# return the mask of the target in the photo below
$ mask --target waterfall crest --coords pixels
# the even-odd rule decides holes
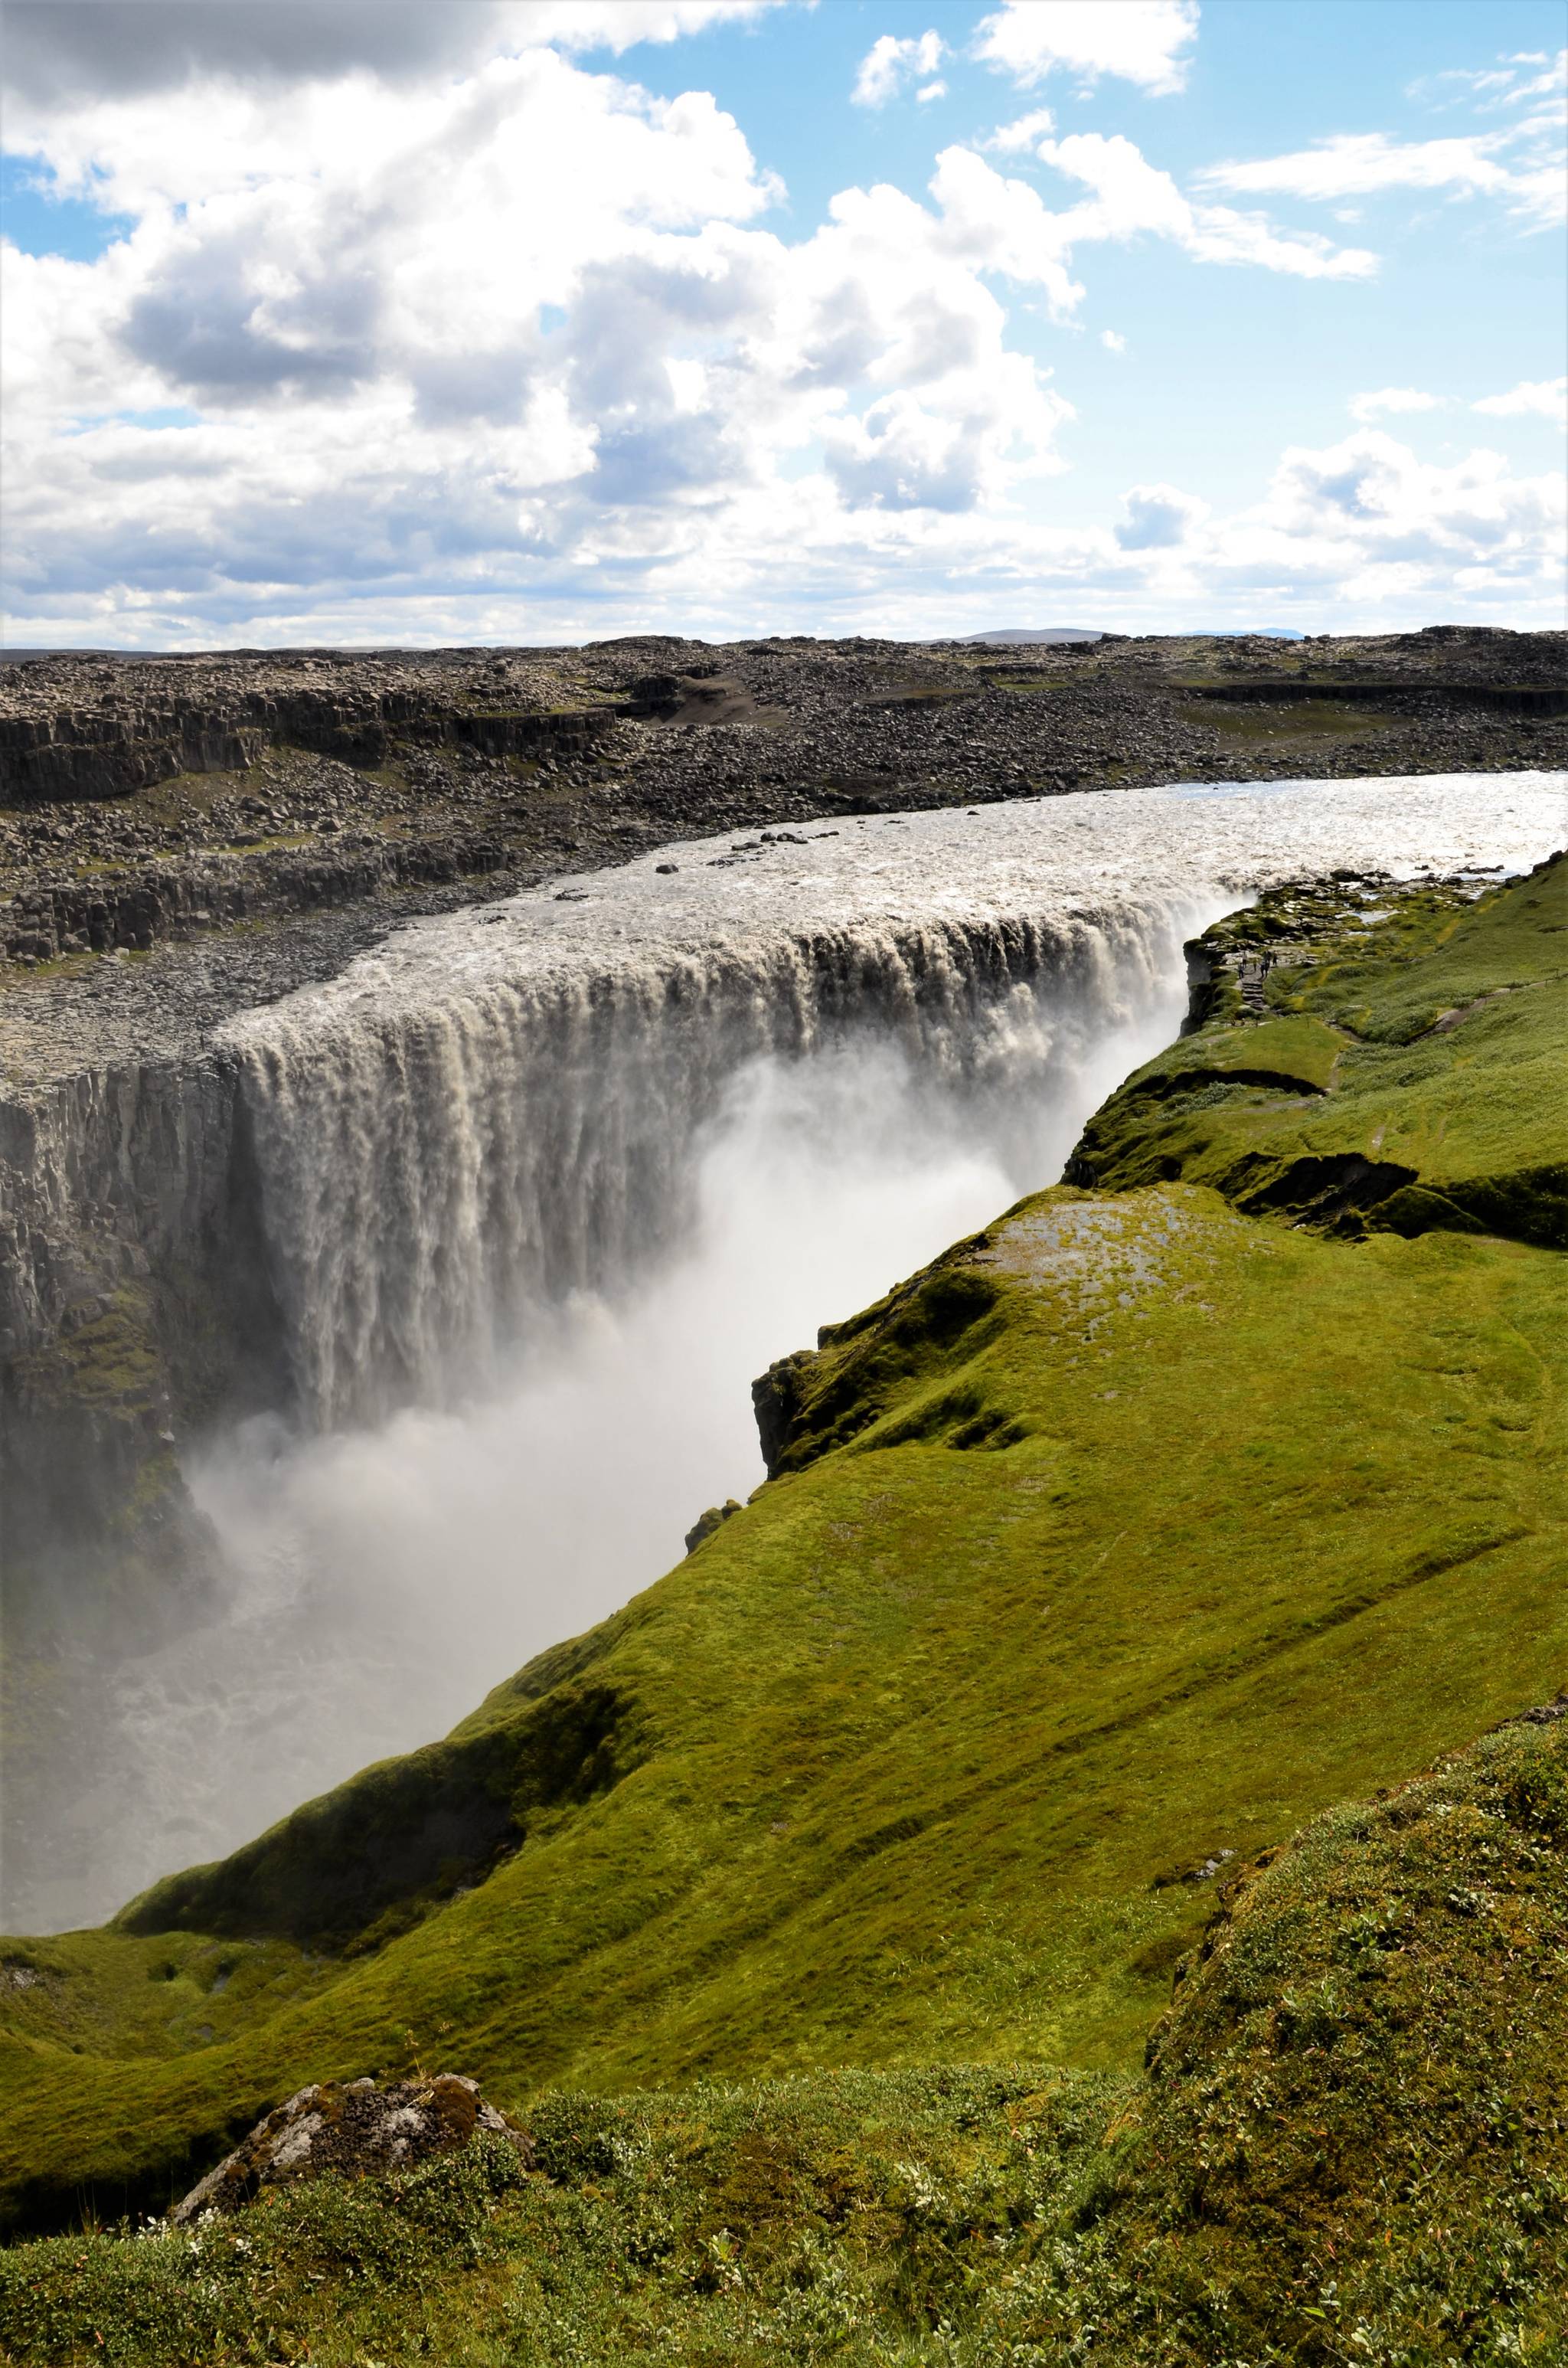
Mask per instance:
[[[1335,867],[1388,871],[1529,864],[1562,833],[1563,778],[1441,776],[1249,788],[1214,784],[1062,798],[677,846],[616,871],[408,928],[329,981],[230,1023],[213,1042],[237,1069],[299,1423],[315,1432],[381,1419],[401,1405],[442,1404],[483,1389],[495,1359],[574,1292],[619,1295],[686,1238],[697,1153],[731,1080],[757,1060],[797,1061],[862,1034],[892,1047],[934,1090],[1004,1132],[1090,1034],[1114,1035],[1179,972],[1182,938],[1242,894]]]

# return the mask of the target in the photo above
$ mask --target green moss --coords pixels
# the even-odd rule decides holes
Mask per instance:
[[[1326,1093],[1348,1039],[1340,1031],[1311,1017],[1276,1017],[1258,1023],[1216,1024],[1179,1042],[1139,1073],[1138,1089],[1144,1093],[1177,1093],[1209,1083],[1250,1083],[1296,1093]]]
[[[1437,1227],[1501,1235],[1560,1247],[1568,1242],[1568,1145],[1561,1115],[1568,1057],[1568,863],[1557,861],[1456,916],[1435,911],[1424,900],[1354,951],[1274,973],[1269,984],[1276,1016],[1256,1024],[1236,1023],[1233,996],[1217,1021],[1139,1072],[1090,1122],[1070,1171],[1081,1181],[1118,1190],[1176,1178],[1212,1185],[1246,1211],[1278,1210],[1357,1232],[1378,1227],[1414,1235]],[[1303,1057],[1301,1080],[1321,1089],[1310,1109],[1278,1090],[1296,1083],[1278,1045],[1296,1032],[1316,1030],[1323,1056],[1314,1074]],[[1226,1081],[1226,1070],[1254,1090],[1221,1098],[1182,1091]]]
[[[1349,740],[1381,734],[1396,727],[1402,719],[1389,712],[1352,702],[1300,698],[1272,703],[1226,701],[1215,699],[1185,700],[1176,711],[1182,723],[1208,727],[1228,740],[1255,745],[1271,740],[1299,741]]]
[[[1142,2076],[1069,2075],[1042,2064],[928,2065],[621,2095],[544,2094],[533,2105],[531,2163],[491,2138],[398,2179],[278,2191],[228,2220],[124,2236],[85,2230],[0,2254],[0,2342],[19,2368],[74,2368],[106,2357],[126,2368],[179,2368],[308,2358],[327,2368],[422,2358],[475,2368],[638,2368],[638,2363],[859,2363],[859,2368],[1060,2368],[1095,2358],[1134,2368],[1211,2368],[1221,2361],[1308,2368],[1562,2365],[1568,2305],[1568,1986],[1561,1979],[1568,1902],[1568,1723],[1510,1726],[1379,1802],[1335,1809],[1236,1878],[1178,1977]]]
[[[162,1400],[165,1374],[153,1336],[149,1295],[142,1286],[128,1282],[116,1288],[100,1313],[56,1335],[50,1346],[17,1361],[25,1387],[40,1402],[51,1405],[76,1402],[97,1412],[132,1417]]]

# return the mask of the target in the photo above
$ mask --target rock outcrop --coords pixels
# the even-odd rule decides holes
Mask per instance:
[[[372,2078],[312,2084],[293,2095],[262,2120],[244,2141],[177,2203],[168,2215],[176,2226],[188,2225],[209,2212],[233,2213],[254,2200],[263,2189],[334,2175],[353,2180],[410,2169],[429,2157],[462,2146],[482,2132],[506,2140],[528,2156],[530,2143],[522,2126],[484,2100],[475,2079],[447,2074],[380,2085]]]

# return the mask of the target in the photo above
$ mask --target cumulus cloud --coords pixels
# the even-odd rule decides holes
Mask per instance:
[[[1103,347],[1112,353],[1119,354],[1125,352],[1127,342],[1125,338],[1120,333],[1108,328],[1102,331],[1100,341]]]
[[[1108,74],[1125,79],[1155,95],[1177,92],[1184,86],[1200,13],[1194,0],[1004,0],[1004,6],[977,27],[973,54],[1028,87],[1057,69],[1070,72],[1089,82]]]
[[[144,644],[572,637],[658,620],[704,629],[944,629],[952,591],[1028,613],[1046,598],[1091,602],[1094,620],[1154,622],[1266,597],[1277,620],[1353,588],[1363,622],[1437,598],[1543,605],[1561,541],[1542,488],[1485,454],[1434,478],[1387,438],[1289,460],[1264,501],[1222,518],[1178,484],[1136,484],[1118,522],[1067,529],[1053,520],[1053,480],[1074,412],[1049,371],[1013,343],[1016,291],[1065,320],[1084,302],[1077,268],[1096,244],[1157,236],[1194,260],[1358,279],[1373,257],[1184,193],[1126,139],[1057,138],[1043,109],[998,136],[1000,156],[1030,150],[1072,186],[1057,204],[970,147],[945,148],[921,196],[883,185],[842,189],[815,228],[783,223],[777,186],[732,118],[700,91],[663,99],[535,38],[549,11],[514,6],[506,43],[404,68],[392,50],[337,64],[166,71],[155,90],[106,72],[86,97],[18,102],[47,171],[135,220],[94,263],[6,252],[7,528],[19,637]],[[574,10],[574,40],[672,27],[701,10]],[[271,12],[251,11],[254,38],[283,40]],[[308,11],[319,42],[333,30],[327,6]],[[390,45],[398,10],[370,10]]]
[[[1324,451],[1295,448],[1285,454],[1266,503],[1250,519],[1262,532],[1312,544],[1354,581],[1383,571],[1411,571],[1437,587],[1445,568],[1454,570],[1457,582],[1483,572],[1506,584],[1561,580],[1561,555],[1551,544],[1562,532],[1565,491],[1561,478],[1516,479],[1500,455],[1482,449],[1448,466],[1425,462],[1382,431],[1367,429]]]
[[[975,511],[1043,467],[1067,407],[1032,359],[1006,349],[1007,315],[970,251],[975,225],[889,188],[844,191],[815,234],[793,244],[755,226],[777,194],[733,120],[700,93],[665,101],[536,48],[454,80],[366,94],[200,90],[99,108],[90,136],[74,115],[66,137],[91,140],[107,188],[142,195],[142,222],[93,266],[6,254],[12,357],[12,540],[24,591],[33,604],[125,584],[219,615],[256,585],[297,606],[302,586],[378,586],[386,598],[472,599],[494,579],[627,580],[705,547],[707,589],[719,589],[718,520],[740,553],[776,548],[782,519]],[[201,406],[200,425],[154,433],[116,415],[181,401]],[[801,492],[779,471],[816,454]],[[1006,267],[992,238],[984,267]]]
[[[1391,387],[1361,393],[1352,398],[1347,406],[1353,417],[1364,425],[1383,415],[1410,414],[1430,411],[1440,406],[1441,398],[1430,393],[1409,388]]]
[[[1568,427],[1568,376],[1550,381],[1522,381],[1509,392],[1480,399],[1471,407],[1478,413],[1500,416],[1539,416]]]
[[[927,30],[918,36],[901,39],[889,35],[880,37],[862,61],[851,95],[854,104],[877,109],[888,103],[907,81],[935,74],[946,52],[946,46],[936,30]]]

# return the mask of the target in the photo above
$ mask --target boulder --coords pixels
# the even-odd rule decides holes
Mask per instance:
[[[314,2084],[299,2091],[264,2118],[244,2140],[173,2208],[168,2217],[175,2226],[187,2225],[210,2211],[231,2213],[252,2202],[262,2189],[335,2174],[358,2179],[410,2169],[431,2157],[466,2146],[481,2130],[507,2140],[528,2157],[530,2141],[522,2127],[483,2100],[476,2081],[463,2075],[446,2074],[380,2085],[372,2078]]]

